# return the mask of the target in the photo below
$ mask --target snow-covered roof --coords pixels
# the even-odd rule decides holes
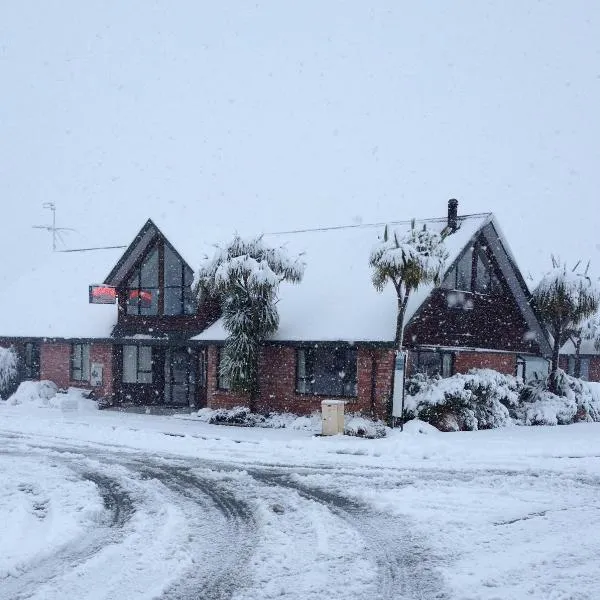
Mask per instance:
[[[600,350],[597,350],[594,345],[594,340],[582,340],[580,352],[581,355],[600,355]],[[566,355],[575,355],[575,347],[572,341],[568,340],[563,346],[560,351],[561,354]]]
[[[122,254],[122,250],[96,250],[83,252],[55,252],[26,271],[0,294],[0,337],[100,338],[109,338],[117,320],[117,305],[89,304],[88,285],[101,283]]]
[[[352,341],[393,342],[396,317],[396,296],[392,286],[388,285],[382,293],[377,292],[371,283],[370,252],[384,231],[384,224],[377,224],[265,235],[265,242],[272,246],[283,246],[292,254],[301,254],[306,266],[303,281],[299,284],[282,284],[279,291],[278,309],[281,323],[271,339],[283,341]],[[460,217],[460,228],[445,239],[449,257],[446,264],[448,269],[465,247],[487,223],[494,219],[491,214]],[[421,287],[410,296],[405,319],[409,321],[433,289],[433,285]],[[220,320],[192,339],[201,341],[223,341],[226,337],[226,333]],[[426,223],[429,230],[441,232],[447,224],[446,219],[429,219],[415,222],[417,227]],[[390,229],[404,230],[411,227],[411,221],[389,223]],[[171,241],[177,248],[177,240]]]

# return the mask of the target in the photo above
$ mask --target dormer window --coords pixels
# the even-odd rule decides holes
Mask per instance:
[[[179,315],[190,315],[195,313],[195,304],[191,288],[193,277],[193,272],[183,261],[170,245],[161,240],[151,249],[127,281],[127,315],[151,316],[164,315],[170,316]]]

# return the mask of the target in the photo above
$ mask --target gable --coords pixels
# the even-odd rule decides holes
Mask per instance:
[[[490,219],[463,249],[446,271],[442,286],[431,291],[427,299],[408,322],[406,328],[406,344],[483,348],[549,355],[550,347],[545,331],[532,305],[530,293],[510,252],[498,231],[494,220]]]
[[[187,272],[192,276],[194,272],[171,243],[154,223],[150,218],[148,220],[125,251],[104,281],[105,284],[118,288],[123,287],[135,268],[139,266],[147,255],[160,240],[171,250],[184,265]]]

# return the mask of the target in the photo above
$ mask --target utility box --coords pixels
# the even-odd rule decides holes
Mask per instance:
[[[344,429],[344,410],[345,402],[341,400],[323,400],[321,404],[322,406],[322,435],[326,436],[331,435],[335,435],[343,433]]]

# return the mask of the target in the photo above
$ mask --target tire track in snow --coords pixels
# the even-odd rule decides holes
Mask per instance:
[[[103,501],[105,510],[102,520],[98,522],[98,526],[83,533],[50,556],[38,560],[22,569],[18,577],[8,577],[0,582],[0,597],[15,600],[21,600],[32,596],[40,586],[48,583],[60,575],[66,569],[74,569],[102,550],[108,544],[114,542],[124,535],[123,527],[132,516],[136,508],[131,496],[121,487],[118,481],[102,474],[89,471],[83,474],[81,478],[94,482]]]
[[[253,513],[249,506],[220,485],[214,477],[205,477],[187,467],[145,461],[139,472],[142,477],[154,478],[179,495],[190,500],[195,510],[187,515],[192,527],[202,534],[195,545],[198,556],[194,557],[194,567],[187,571],[181,579],[167,589],[161,597],[164,600],[224,600],[232,597],[235,591],[247,583],[247,565],[256,541],[256,527]],[[220,524],[210,512],[209,502],[224,518]],[[210,535],[211,543],[211,555],[206,557],[206,542],[205,535]],[[205,532],[207,524],[207,513],[201,510],[209,511],[211,533]]]
[[[412,534],[407,522],[397,517],[385,516],[372,511],[368,506],[340,495],[319,488],[298,483],[293,480],[288,472],[275,472],[271,470],[249,470],[249,474],[257,481],[268,485],[293,489],[304,498],[312,500],[327,507],[330,511],[346,520],[353,528],[357,530],[370,548],[371,556],[378,568],[379,596],[382,600],[400,599],[411,600],[444,600],[448,598],[443,579],[432,564],[428,549],[420,538]]]

